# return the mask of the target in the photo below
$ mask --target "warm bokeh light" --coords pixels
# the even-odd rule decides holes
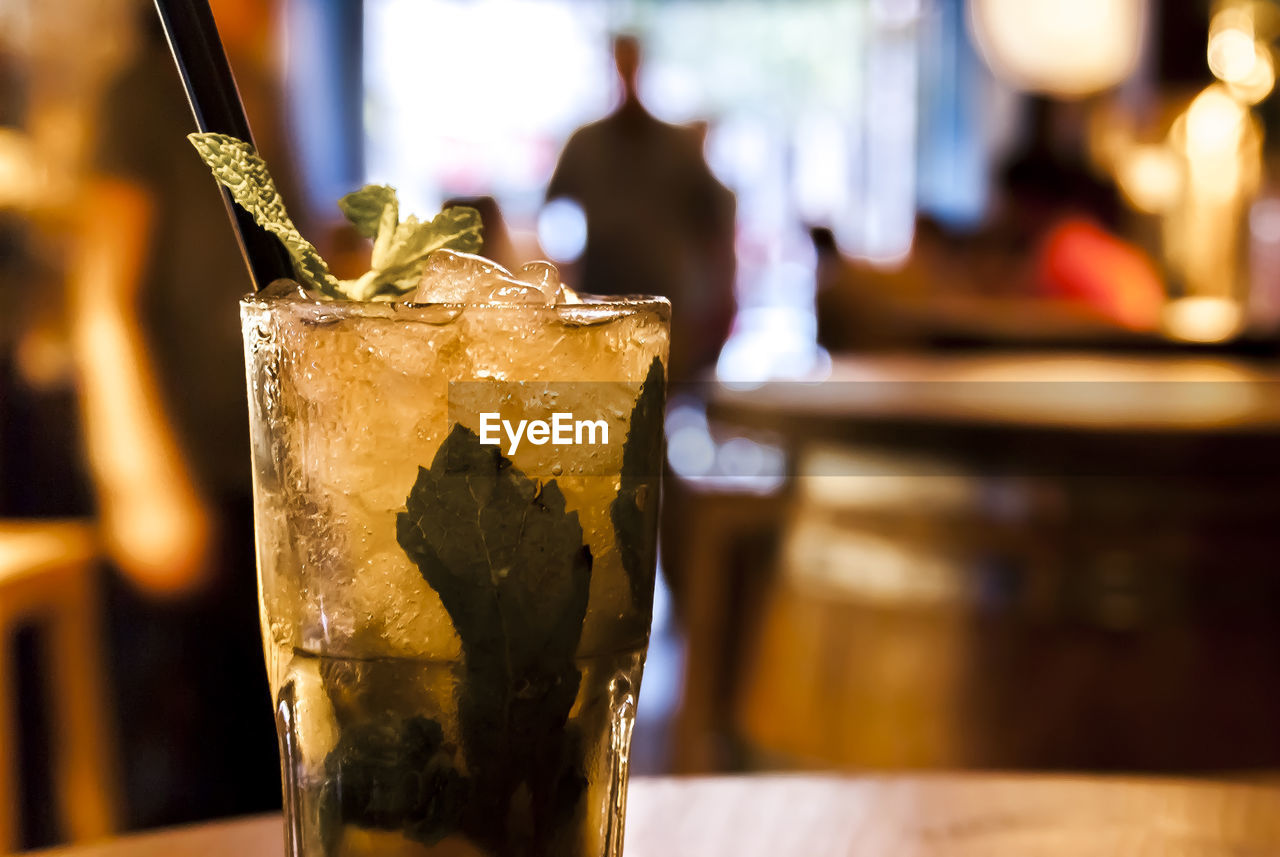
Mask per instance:
[[[1240,78],[1227,81],[1227,87],[1231,94],[1242,102],[1252,105],[1261,102],[1273,91],[1275,83],[1275,63],[1270,49],[1264,44],[1254,44],[1255,60],[1247,74]]]
[[[1188,156],[1192,158],[1205,157],[1218,157],[1235,154],[1241,142],[1248,116],[1247,110],[1218,85],[1207,88],[1195,98],[1186,112],[1185,127],[1185,143]]]
[[[1234,82],[1244,80],[1252,73],[1257,57],[1253,34],[1233,27],[1220,30],[1212,34],[1208,43],[1207,56],[1209,67],[1216,77],[1227,82]]]
[[[1163,212],[1175,204],[1181,192],[1184,180],[1182,167],[1175,153],[1166,144],[1136,144],[1124,150],[1116,159],[1116,177],[1125,196],[1140,211],[1153,214]]]
[[[1201,201],[1222,204],[1239,200],[1243,194],[1251,193],[1259,179],[1261,131],[1247,107],[1232,97],[1222,84],[1214,84],[1202,91],[1175,122],[1170,133],[1170,142],[1185,155],[1190,195]]]
[[[1244,282],[1239,243],[1248,204],[1262,177],[1262,128],[1245,105],[1234,99],[1223,84],[1217,83],[1205,88],[1173,123],[1167,140],[1172,149],[1181,154],[1186,182],[1177,204],[1166,211],[1162,226],[1165,261],[1173,276],[1183,284],[1185,296],[1236,300]],[[1184,321],[1180,309],[1169,328],[1179,338],[1216,341],[1234,333],[1233,325],[1201,321],[1221,317],[1210,310],[1191,310],[1193,321]],[[1185,338],[1181,330],[1191,331]]]
[[[1264,14],[1266,8],[1256,3],[1233,3],[1223,7],[1214,15],[1211,23],[1207,47],[1207,61],[1210,69],[1217,78],[1226,84],[1232,96],[1247,104],[1256,104],[1269,95],[1275,84],[1275,63],[1267,42],[1269,30],[1274,28],[1274,9],[1271,15]]]
[[[21,209],[33,207],[39,200],[47,180],[46,172],[40,163],[30,137],[14,128],[0,127],[0,209],[12,207]]]
[[[1143,0],[973,0],[969,7],[971,31],[984,57],[995,73],[1019,88],[1067,97],[1078,97],[1104,90],[1121,82],[1135,67],[1141,43],[1145,9]]]
[[[1214,297],[1186,297],[1171,302],[1166,306],[1163,320],[1167,332],[1175,338],[1190,342],[1209,343],[1225,341],[1237,332],[1241,326],[1242,312],[1239,303],[1228,298]]]
[[[1239,322],[1230,318],[1250,278],[1241,248],[1248,209],[1263,180],[1262,148],[1265,128],[1250,109],[1267,98],[1275,86],[1275,59],[1268,42],[1280,18],[1273,3],[1227,2],[1218,4],[1207,37],[1206,62],[1218,80],[1200,91],[1171,123],[1164,141],[1154,144],[1134,130],[1134,118],[1101,110],[1099,128],[1091,131],[1096,159],[1107,165],[1129,204],[1138,211],[1160,216],[1160,251],[1164,268],[1186,297],[1211,298],[1226,303],[1190,304],[1170,309],[1162,324],[1174,337],[1198,341],[1221,341],[1238,332]]]

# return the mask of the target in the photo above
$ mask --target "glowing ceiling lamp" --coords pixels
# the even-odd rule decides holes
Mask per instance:
[[[1145,0],[971,0],[969,7],[970,30],[979,49],[994,73],[1018,88],[1063,97],[1081,97],[1115,86],[1129,75],[1138,60],[1145,17]]]

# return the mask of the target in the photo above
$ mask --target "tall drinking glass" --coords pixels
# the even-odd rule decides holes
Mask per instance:
[[[621,854],[630,736],[651,618],[669,307],[664,299],[640,298],[556,305],[426,305],[312,301],[286,289],[273,289],[241,301],[252,437],[261,626],[278,727],[289,855],[489,855],[493,857],[597,857]]]

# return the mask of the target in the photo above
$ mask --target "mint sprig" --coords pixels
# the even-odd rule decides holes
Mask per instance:
[[[395,189],[387,186],[368,186],[344,197],[338,205],[362,236],[375,239],[370,272],[351,280],[336,279],[315,247],[300,234],[289,215],[266,165],[250,144],[228,135],[196,132],[187,136],[216,179],[229,190],[235,202],[251,214],[257,223],[281,241],[294,263],[296,273],[302,284],[330,298],[364,301],[379,298],[397,298],[415,289],[421,277],[429,255],[439,248],[475,253],[481,246],[481,218],[475,209],[459,206],[447,209],[428,222],[422,222],[412,215],[401,223]]]
[[[412,215],[400,223],[395,189],[385,186],[371,185],[341,198],[339,207],[361,235],[374,238],[370,271],[355,280],[342,282],[343,290],[355,300],[367,300],[384,295],[400,295],[414,289],[420,281],[430,253],[442,248],[471,253],[478,251],[481,244],[481,221],[477,210],[466,207],[450,207],[428,222],[422,222]]]
[[[255,222],[279,239],[293,260],[298,278],[307,286],[333,298],[345,297],[340,285],[314,246],[301,235],[289,217],[285,206],[266,165],[250,144],[228,135],[205,133],[192,133],[188,138],[217,180],[227,188],[236,202],[253,216]]]

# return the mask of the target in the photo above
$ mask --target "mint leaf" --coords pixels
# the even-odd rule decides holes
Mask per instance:
[[[440,597],[460,636],[466,667],[459,700],[460,729],[473,790],[462,827],[472,839],[502,853],[545,854],[560,819],[570,816],[584,789],[582,748],[567,724],[581,678],[575,659],[588,601],[592,562],[576,512],[567,512],[564,496],[555,482],[537,483],[518,471],[494,447],[481,445],[477,436],[463,425],[455,425],[428,468],[422,468],[397,520],[397,541]]]
[[[369,272],[355,280],[341,282],[343,289],[356,300],[367,300],[383,295],[399,296],[415,289],[420,281],[430,253],[442,249],[473,253],[481,247],[481,217],[475,209],[456,205],[441,212],[429,222],[420,222],[414,215],[397,224],[390,221],[384,214],[379,222]]]
[[[474,208],[456,206],[444,210],[429,222],[422,223],[412,216],[398,226],[386,249],[381,254],[374,252],[373,267],[392,274],[406,265],[424,264],[428,255],[435,250],[445,248],[460,252],[475,252],[481,248],[481,218]]]
[[[510,674],[529,672],[552,676],[574,659],[586,608],[592,561],[583,539],[577,513],[566,511],[565,498],[554,480],[541,484],[526,477],[492,446],[484,446],[470,429],[458,423],[440,447],[430,468],[422,468],[406,502],[406,510],[397,516],[397,540],[441,598],[461,638],[466,657],[502,663]]]
[[[392,231],[398,222],[398,203],[395,189],[384,185],[368,185],[360,190],[348,194],[339,199],[338,206],[344,215],[362,237],[373,238],[389,228],[383,224],[384,219],[389,221],[389,227]]]
[[[647,614],[652,606],[656,560],[656,542],[661,468],[663,463],[663,427],[665,396],[665,373],[661,360],[655,357],[642,384],[631,416],[624,446],[619,491],[611,506],[610,513],[621,561],[628,576],[634,607]]]
[[[369,829],[400,831],[408,838],[430,846],[456,830],[468,797],[469,785],[454,763],[454,750],[446,744],[441,724],[421,716],[400,718],[384,713],[344,728],[334,749],[324,758],[325,783],[318,803],[319,822],[326,853],[337,854],[343,824],[352,824]]]
[[[340,298],[344,296],[337,281],[314,246],[302,237],[289,217],[265,163],[249,144],[227,135],[207,133],[191,133],[188,138],[217,180],[230,191],[234,200],[254,217],[255,222],[278,238],[291,256],[299,279],[306,285],[332,297]]]

